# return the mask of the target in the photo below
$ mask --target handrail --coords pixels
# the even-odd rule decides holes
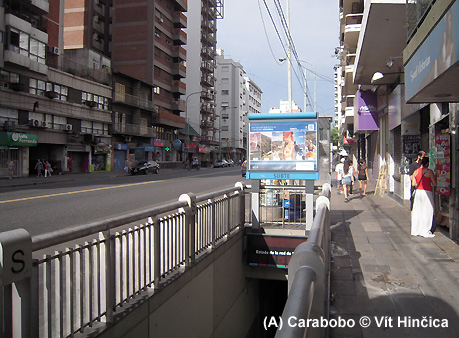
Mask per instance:
[[[76,226],[49,233],[32,236],[23,228],[0,233],[0,242],[7,264],[22,262],[24,267],[19,274],[12,275],[6,267],[0,271],[0,293],[9,293],[13,287],[31,291],[21,293],[10,302],[0,302],[0,336],[10,336],[14,327],[20,327],[24,338],[44,336],[63,337],[71,336],[76,332],[87,332],[94,323],[113,323],[123,310],[125,304],[141,300],[137,296],[143,294],[151,294],[151,290],[163,288],[171,280],[196,263],[196,258],[209,253],[215,248],[225,242],[245,226],[245,194],[247,187],[240,182],[234,186],[196,196],[192,193],[181,195],[178,201],[83,225]],[[16,256],[8,254],[19,248],[23,260],[16,262]]]
[[[331,186],[327,183],[322,186],[322,193],[316,201],[316,214],[307,241],[299,245],[295,250],[289,263],[288,270],[289,295],[281,319],[281,323],[275,337],[280,338],[305,337],[308,332],[310,337],[321,336],[321,331],[316,329],[306,332],[310,328],[300,325],[291,325],[292,318],[302,319],[306,320],[310,318],[328,317],[328,308],[330,248],[329,210],[330,206],[329,200],[331,193]]]

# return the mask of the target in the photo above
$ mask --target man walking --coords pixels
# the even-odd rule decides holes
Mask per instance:
[[[36,162],[35,168],[37,171],[37,177],[42,177],[43,164],[40,159],[37,159],[37,164]]]
[[[339,164],[336,165],[335,170],[335,177],[337,181],[337,194],[340,194],[340,188],[341,182],[343,175],[344,166],[345,158],[342,158]]]

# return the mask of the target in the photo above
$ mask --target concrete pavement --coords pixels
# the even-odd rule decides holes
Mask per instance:
[[[440,227],[435,233],[435,238],[411,237],[410,232],[410,210],[387,196],[373,196],[374,186],[368,188],[369,195],[360,198],[358,193],[353,195],[349,203],[344,203],[344,195],[336,195],[336,188],[333,189],[331,203],[332,253],[331,280],[332,301],[331,310],[331,318],[348,320],[344,327],[330,329],[330,337],[459,337],[459,246],[447,237],[447,230]]]

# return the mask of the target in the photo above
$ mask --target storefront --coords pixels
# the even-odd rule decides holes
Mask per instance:
[[[0,177],[8,177],[8,160],[10,159],[15,165],[13,176],[29,176],[29,147],[36,147],[38,144],[38,136],[33,134],[29,134],[13,132],[0,132]]]
[[[91,158],[91,167],[90,172],[97,171],[110,171],[111,167],[110,160],[110,147],[107,145],[97,145],[93,147],[93,150]]]
[[[84,173],[89,172],[89,168],[91,149],[90,145],[67,145],[67,169],[69,173]]]
[[[435,196],[435,220],[437,224],[449,226],[450,237],[459,240],[458,211],[458,163],[457,152],[450,149],[457,149],[458,105],[459,95],[457,89],[459,82],[456,72],[459,61],[459,54],[456,48],[459,44],[456,40],[459,36],[459,2],[455,1],[451,6],[444,9],[439,18],[429,30],[428,35],[417,45],[413,43],[406,50],[407,61],[405,65],[406,101],[411,104],[429,104],[419,110],[420,140],[422,150],[427,151],[430,161],[429,167],[435,172],[438,183]],[[439,4],[436,8],[440,8]]]
[[[113,167],[115,170],[118,169],[124,169],[126,165],[128,150],[128,145],[126,144],[122,144],[118,143],[114,145],[114,152]]]

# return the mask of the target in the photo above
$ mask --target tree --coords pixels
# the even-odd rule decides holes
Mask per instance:
[[[337,127],[335,127],[335,128],[331,130],[331,143],[336,146],[339,146],[340,142],[342,145],[343,139],[343,138],[339,131]]]

